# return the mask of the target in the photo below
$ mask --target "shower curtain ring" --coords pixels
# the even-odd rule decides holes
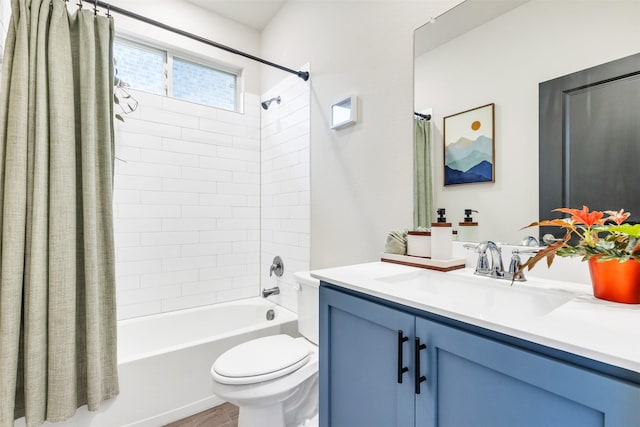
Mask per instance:
[[[109,4],[107,4],[107,9],[106,16],[110,18],[111,17],[110,10],[111,5]]]
[[[94,0],[94,6],[93,10],[94,12],[94,16],[97,16],[98,9],[97,4],[97,0]]]
[[[83,7],[82,0],[79,0],[79,4],[78,2],[77,5],[79,8],[80,9],[84,8]]]

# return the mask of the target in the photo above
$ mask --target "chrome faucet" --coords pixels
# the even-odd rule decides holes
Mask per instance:
[[[500,278],[504,278],[504,269],[502,259],[501,250],[493,241],[483,241],[477,245],[476,250],[478,254],[478,259],[475,274],[485,276]]]
[[[280,290],[278,286],[275,287],[267,289],[266,288],[262,290],[262,296],[265,298],[269,297],[271,295],[278,295],[280,294]]]
[[[513,284],[514,281],[523,282],[527,280],[521,268],[522,264],[520,254],[532,254],[537,253],[538,249],[513,249],[508,271],[504,271],[501,250],[498,245],[491,241],[484,241],[476,245],[474,244],[464,244],[465,249],[474,249],[478,254],[478,258],[476,268],[474,274],[482,276],[511,280]]]

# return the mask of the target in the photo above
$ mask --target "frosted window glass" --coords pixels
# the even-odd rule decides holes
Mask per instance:
[[[161,95],[166,95],[164,76],[164,72],[165,56],[164,52],[149,50],[133,45],[115,42],[114,49],[115,66],[118,77],[133,89],[139,90]]]
[[[174,57],[173,64],[173,97],[225,109],[232,110],[236,110],[236,75]]]

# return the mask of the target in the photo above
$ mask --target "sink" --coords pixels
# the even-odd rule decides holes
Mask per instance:
[[[457,274],[435,275],[425,271],[415,271],[377,278],[377,280],[398,288],[402,288],[402,292],[408,297],[426,304],[432,304],[462,314],[486,320],[517,319],[521,318],[528,319],[544,316],[564,304],[573,299],[576,295],[556,292],[551,290],[531,288],[520,284],[515,284],[511,287],[509,281],[464,274]]]

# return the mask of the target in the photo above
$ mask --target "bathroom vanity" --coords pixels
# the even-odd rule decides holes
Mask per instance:
[[[468,270],[444,273],[384,263],[371,263],[316,271],[311,274],[321,280],[320,299],[320,426],[378,426],[640,426],[640,307],[594,300],[589,287],[571,283],[532,279],[525,285],[475,276]]]

